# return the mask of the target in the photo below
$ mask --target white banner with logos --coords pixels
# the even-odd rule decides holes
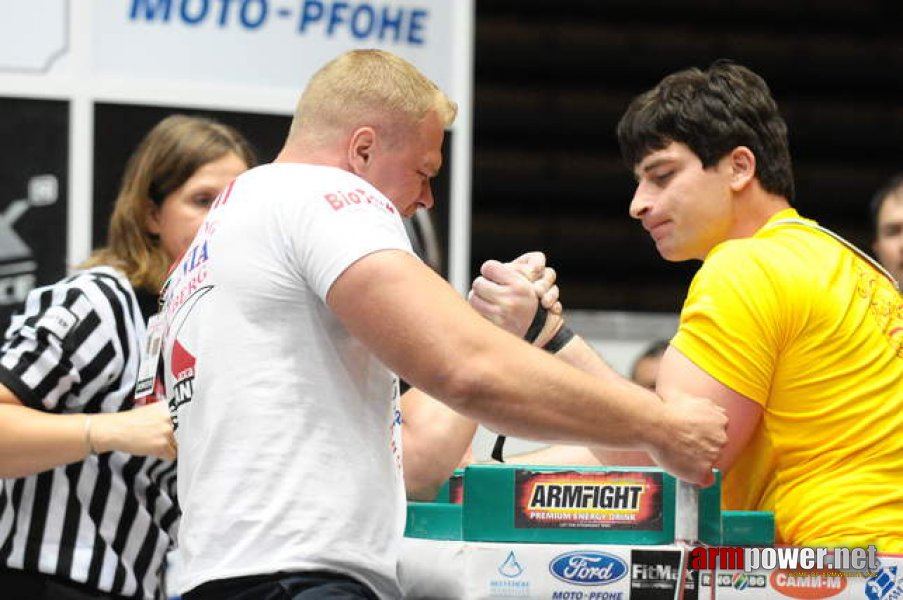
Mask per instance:
[[[309,0],[130,0],[116,3],[116,10],[96,11],[93,23],[93,68],[99,76],[124,79],[147,79],[282,89],[296,95],[313,72],[333,57],[353,47],[377,47],[399,54],[419,67],[453,97],[457,95],[452,68],[453,57],[462,49],[456,48],[452,27],[456,3],[448,0],[396,0],[389,2],[356,2]],[[472,45],[472,40],[457,40],[459,45]]]
[[[697,571],[686,568],[686,558],[677,546],[641,546],[444,541],[404,538],[399,571],[405,598],[409,600],[491,600],[505,598],[546,600],[750,600],[832,599],[837,600],[900,600],[903,596],[903,555],[879,555],[878,570],[858,573],[774,569]]]

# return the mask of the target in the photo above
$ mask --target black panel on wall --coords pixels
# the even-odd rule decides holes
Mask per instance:
[[[0,211],[0,329],[5,330],[10,316],[32,288],[54,282],[66,273],[67,232],[69,121],[69,102],[18,98],[0,98]]]
[[[634,184],[631,175],[621,162],[614,132],[618,120],[632,97],[655,85],[665,74],[691,66],[707,67],[716,58],[727,57],[752,67],[767,80],[788,122],[800,211],[866,248],[872,240],[866,205],[873,192],[892,174],[903,170],[903,36],[899,35],[903,3],[874,0],[739,0],[735,2],[651,0],[572,0],[563,3],[544,0],[495,0],[476,3],[473,207],[473,271],[486,257],[510,258],[529,248],[543,248],[558,271],[564,303],[571,308],[674,312],[679,309],[697,263],[667,263],[660,258],[644,231],[626,215]]]

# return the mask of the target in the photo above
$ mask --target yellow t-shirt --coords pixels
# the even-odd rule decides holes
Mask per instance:
[[[880,552],[903,552],[903,299],[892,283],[870,264],[829,235],[802,224],[767,224],[752,237],[724,242],[712,250],[692,282],[673,345],[716,380],[764,407],[762,418],[751,439],[724,478],[724,509],[774,511],[778,543],[813,546],[877,546]],[[770,222],[799,216],[790,208],[773,216]]]

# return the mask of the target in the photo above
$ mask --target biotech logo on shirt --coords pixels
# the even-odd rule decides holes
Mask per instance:
[[[387,199],[383,197],[375,196],[360,188],[352,190],[340,191],[324,194],[324,199],[335,212],[349,207],[360,206],[371,206],[380,207],[393,215],[396,211],[394,205]]]

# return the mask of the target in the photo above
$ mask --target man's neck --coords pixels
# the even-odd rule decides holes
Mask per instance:
[[[310,135],[306,135],[296,131],[287,141],[273,162],[278,163],[301,163],[311,165],[335,167],[348,170],[347,160],[343,151],[344,147],[339,141],[328,142]]]
[[[789,201],[783,197],[759,190],[746,199],[738,200],[734,229],[730,237],[735,239],[751,237],[760,229],[776,214],[791,207]]]

